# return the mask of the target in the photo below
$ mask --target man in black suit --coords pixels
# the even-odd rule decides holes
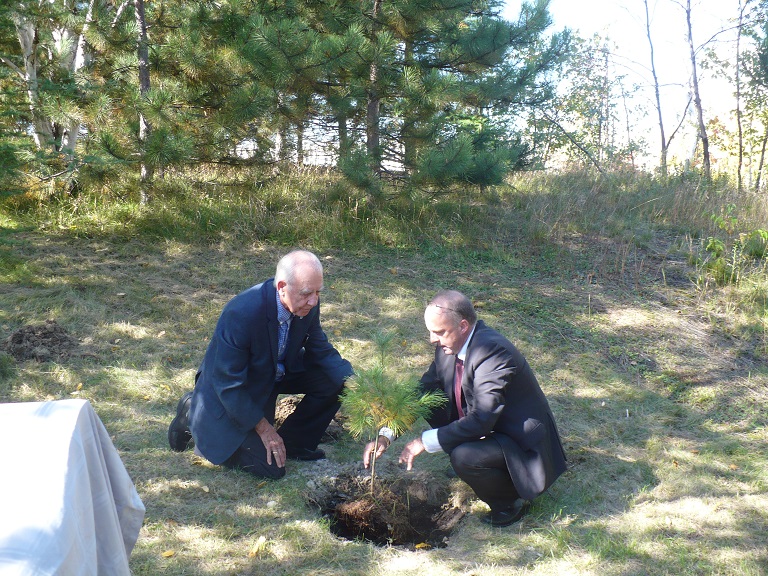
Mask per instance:
[[[177,406],[177,414],[169,427],[168,438],[172,449],[183,452],[194,439],[196,452],[215,464],[244,470],[260,477],[277,478],[284,476],[286,459],[315,460],[325,457],[324,452],[317,448],[322,435],[339,408],[339,397],[345,381],[353,372],[352,367],[329,342],[320,325],[319,301],[323,283],[322,265],[313,253],[296,249],[279,260],[274,278],[252,287],[237,295],[225,305],[195,379],[195,389],[181,398]],[[304,394],[303,398],[278,430],[274,428],[276,400],[279,394]]]
[[[523,356],[506,338],[477,319],[472,302],[458,291],[444,291],[437,294],[426,307],[424,318],[432,343],[436,345],[434,361],[421,379],[422,390],[442,390],[450,400],[445,407],[433,413],[429,420],[432,428],[405,445],[399,459],[410,471],[415,457],[424,452],[448,452],[455,473],[472,488],[478,497],[490,506],[492,512],[482,520],[494,526],[507,526],[519,520],[525,513],[531,500],[548,488],[566,469],[566,459],[552,412],[532,370]],[[377,457],[384,453],[395,436],[385,428],[379,432]],[[368,467],[376,445],[372,442],[365,447],[363,462]]]

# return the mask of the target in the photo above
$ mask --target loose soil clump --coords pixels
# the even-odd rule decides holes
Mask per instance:
[[[407,472],[394,465],[386,466],[379,462],[373,495],[371,492],[370,470],[349,471],[331,479],[331,483],[310,498],[331,521],[331,531],[338,536],[351,540],[363,539],[379,545],[397,545],[420,549],[445,546],[451,534],[465,514],[461,507],[453,504],[447,478],[443,479],[430,472]]]
[[[78,345],[78,341],[73,337],[69,335],[65,328],[60,325],[54,320],[48,320],[44,323],[28,325],[22,327],[13,333],[3,344],[5,351],[19,361],[32,360],[42,362],[67,359]]]

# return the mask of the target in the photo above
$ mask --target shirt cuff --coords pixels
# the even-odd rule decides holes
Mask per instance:
[[[396,437],[393,430],[387,427],[382,427],[379,431],[378,435],[386,437],[390,442],[390,444],[394,442]]]
[[[443,451],[438,439],[437,429],[430,429],[423,432],[421,438],[423,444],[425,448],[428,453],[433,453]]]

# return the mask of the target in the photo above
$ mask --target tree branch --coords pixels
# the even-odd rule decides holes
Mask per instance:
[[[571,143],[584,153],[599,172],[604,176],[607,175],[595,157],[581,144],[561,125],[553,118],[543,110],[539,109],[542,114],[550,123],[561,131]]]
[[[0,60],[10,68],[16,73],[23,79],[27,79],[23,71],[10,60],[4,56],[0,56]]]

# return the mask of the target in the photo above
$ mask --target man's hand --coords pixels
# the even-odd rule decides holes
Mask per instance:
[[[371,462],[371,456],[373,455],[375,459],[380,458],[390,445],[390,441],[387,437],[379,435],[377,442],[372,441],[367,444],[364,450],[363,457],[363,463],[365,468],[367,469]]]
[[[273,457],[277,466],[281,468],[285,466],[286,458],[286,450],[283,440],[272,425],[264,418],[255,425],[255,430],[260,437],[266,449],[266,454],[267,464],[271,466]]]
[[[412,470],[413,461],[415,457],[425,451],[425,447],[420,438],[416,438],[406,444],[399,458],[399,463],[405,463],[408,471]]]

